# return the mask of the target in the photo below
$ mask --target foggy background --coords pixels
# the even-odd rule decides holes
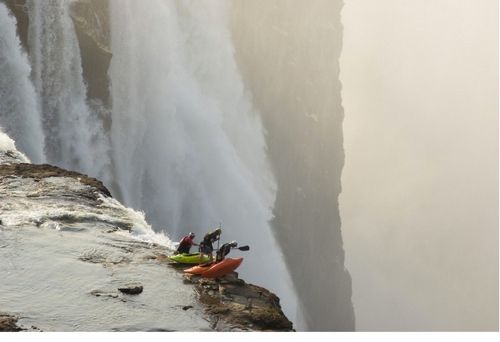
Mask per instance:
[[[498,0],[348,0],[341,13],[344,27],[343,49],[340,61],[340,76],[343,87],[345,165],[342,175],[342,193],[339,199],[347,267],[352,277],[356,330],[498,330]]]

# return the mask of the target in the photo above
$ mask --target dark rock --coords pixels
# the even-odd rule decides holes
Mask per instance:
[[[204,307],[213,329],[220,331],[243,331],[247,330],[258,331],[293,331],[293,324],[286,317],[281,308],[278,297],[266,289],[255,285],[248,284],[238,278],[235,272],[219,279],[207,279],[193,276],[185,275],[184,279],[186,283],[194,284],[200,302]]]
[[[118,293],[108,292],[100,290],[94,290],[89,293],[97,297],[104,297],[117,298],[119,297]]]
[[[193,308],[193,306],[189,305],[185,306],[181,308],[186,311],[187,310]]]
[[[18,318],[7,314],[0,313],[0,332],[15,332],[25,330],[17,326],[17,322]]]
[[[130,286],[122,288],[118,288],[119,291],[126,294],[135,295],[140,294],[143,290],[143,286],[141,285],[137,286]]]

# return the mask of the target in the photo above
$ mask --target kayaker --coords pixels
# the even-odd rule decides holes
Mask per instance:
[[[223,244],[216,253],[216,262],[220,262],[220,261],[224,260],[225,256],[229,253],[232,248],[236,248],[238,245],[236,241],[231,241],[233,242]]]
[[[190,253],[190,249],[192,245],[198,246],[198,244],[194,243],[193,239],[195,238],[195,234],[191,232],[188,235],[182,238],[176,251],[175,254],[181,254],[183,253],[188,254]]]
[[[200,257],[200,262],[203,258],[203,255],[207,255],[209,258],[209,263],[213,262],[213,254],[212,256],[213,248],[213,243],[216,241],[220,240],[220,236],[222,232],[220,228],[218,228],[212,232],[207,233],[202,240],[199,245]]]

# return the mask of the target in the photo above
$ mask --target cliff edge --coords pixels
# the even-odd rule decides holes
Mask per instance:
[[[278,297],[264,288],[247,283],[235,272],[219,279],[205,279],[185,275],[181,265],[171,263],[167,256],[173,252],[169,240],[153,232],[141,214],[125,207],[112,198],[107,188],[98,180],[79,173],[48,165],[29,164],[24,155],[15,150],[12,143],[0,147],[0,258],[7,261],[0,263],[2,306],[0,316],[0,331],[268,331],[293,331],[292,324],[282,312]]]

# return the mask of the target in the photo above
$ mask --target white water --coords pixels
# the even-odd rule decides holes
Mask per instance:
[[[31,162],[26,156],[17,150],[14,139],[22,150],[36,163],[45,162],[44,145],[47,140],[47,153],[49,162],[66,168],[88,173],[105,179],[109,178],[109,140],[104,134],[101,121],[87,104],[86,89],[82,76],[80,52],[73,24],[69,15],[69,1],[61,0],[49,0],[47,1],[28,1],[28,13],[30,17],[29,41],[31,53],[31,61],[34,65],[33,76],[38,94],[30,79],[31,67],[16,34],[16,21],[4,4],[0,2],[0,76],[0,122],[7,134],[0,131],[0,151],[10,151],[13,157],[3,156],[0,162]],[[102,198],[102,203],[106,208],[124,212],[120,215],[127,218],[135,229],[129,234],[140,240],[158,243],[171,248],[172,244],[166,233],[155,233],[146,222],[143,214],[123,206],[116,200],[109,198]],[[56,203],[50,212],[39,211],[36,206],[23,203],[22,207],[31,209],[24,214],[14,211],[12,217],[20,224],[31,222],[51,221],[50,216],[67,216],[77,218],[85,214],[76,207],[65,208]],[[98,215],[95,219],[106,220]],[[9,222],[8,217],[3,220]]]
[[[126,204],[146,211],[148,220],[158,229],[167,229],[174,239],[190,231],[198,232],[198,239],[207,231],[222,223],[223,240],[236,240],[251,247],[240,270],[242,277],[249,281],[269,288],[281,297],[286,315],[294,321],[296,296],[285,265],[269,224],[275,199],[276,185],[266,157],[266,150],[261,122],[245,92],[235,65],[224,2],[203,3],[187,1],[148,1],[147,6],[137,1],[111,1],[112,25],[112,59],[110,71],[113,110],[111,139],[117,184]]]
[[[0,2],[0,126],[4,128],[5,132],[18,142],[20,150],[28,155],[35,162],[44,162],[43,145],[43,134],[41,126],[39,111],[37,107],[36,93],[29,78],[31,70],[26,54],[22,50],[19,39],[16,34],[16,21],[14,17],[10,15],[8,10],[4,4]]]
[[[29,41],[31,61],[33,66],[33,78],[39,98],[43,120],[43,127],[45,135],[45,151],[48,162],[56,165],[86,173],[104,180],[108,180],[109,156],[109,144],[103,130],[100,118],[91,109],[87,103],[86,94],[86,87],[83,81],[80,52],[78,43],[72,20],[69,15],[69,0],[49,0],[39,1],[31,0],[27,2],[30,21],[29,32]]]
[[[93,188],[82,184],[76,179],[65,177],[49,177],[36,181],[31,178],[13,177],[3,181],[0,185],[0,193],[9,195],[9,202],[1,206],[3,211],[2,216],[2,224],[9,226],[36,226],[60,230],[66,226],[71,226],[71,222],[78,222],[80,227],[85,226],[93,229],[105,225],[111,227],[118,227],[131,230],[118,231],[117,233],[143,241],[163,245],[173,250],[173,245],[166,235],[154,233],[149,225],[145,220],[143,214],[126,207],[114,199],[100,196],[97,205],[93,202],[86,202],[81,194]],[[46,196],[47,192],[51,192],[51,196]]]
[[[20,323],[30,331],[179,331],[208,331],[212,330],[196,300],[192,288],[182,284],[182,273],[154,258],[163,254],[168,251],[161,246],[134,241],[131,236],[147,241],[168,243],[164,236],[155,236],[141,213],[133,211],[110,198],[89,196],[96,193],[96,189],[83,184],[77,179],[70,177],[54,177],[42,178],[4,176],[0,182],[0,271],[2,278],[0,285],[0,308],[20,316]],[[7,162],[28,162],[26,158],[19,156],[13,140],[0,131],[0,164]],[[147,289],[139,296],[130,297],[119,292],[117,288],[139,283]],[[118,227],[132,229],[132,233],[118,229]],[[187,305],[194,310],[182,310]]]
[[[27,124],[30,120],[18,120],[23,115],[39,125],[37,137],[35,124],[19,128],[16,140],[22,143],[37,138],[38,153],[25,151],[35,161],[46,159],[49,163],[98,177],[109,187],[112,179],[125,204],[146,211],[147,218],[157,232],[167,231],[174,240],[189,231],[198,232],[198,239],[207,231],[222,223],[223,241],[236,240],[242,245],[250,245],[251,251],[244,254],[234,250],[231,254],[245,256],[245,261],[239,270],[243,278],[250,282],[267,287],[281,298],[285,313],[293,322],[297,302],[292,283],[269,224],[275,199],[276,185],[267,160],[264,134],[260,119],[245,91],[234,61],[232,44],[228,28],[225,2],[205,4],[183,1],[149,1],[147,6],[137,1],[112,1],[112,61],[109,75],[112,83],[112,125],[110,135],[105,134],[100,117],[88,105],[85,84],[82,77],[81,57],[75,30],[69,14],[69,0],[28,0],[27,5],[30,23],[28,36],[35,94],[29,80],[30,69],[26,62],[22,73],[12,76],[15,80],[25,80],[27,86],[18,92],[16,99],[31,98],[30,111],[18,109],[1,118],[12,128],[16,122]],[[155,234],[149,225],[134,225],[133,234],[139,239],[171,245],[165,234]],[[15,22],[3,14],[0,18],[13,45],[7,49],[20,52],[19,41],[15,36]],[[114,162],[114,176],[110,170],[110,159]],[[140,219],[141,214],[134,211],[132,217]],[[40,215],[35,209],[30,215]]]
[[[0,152],[4,152],[0,154],[0,164],[24,163],[29,163],[31,162],[27,156],[21,152],[16,149],[15,143],[8,135],[4,133],[0,126]]]

